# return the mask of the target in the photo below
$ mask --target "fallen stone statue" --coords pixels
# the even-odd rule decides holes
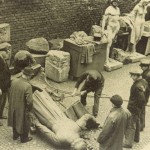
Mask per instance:
[[[87,150],[87,145],[86,141],[82,138],[80,136],[80,131],[82,130],[98,128],[100,124],[96,122],[95,118],[92,115],[88,114],[84,107],[82,106],[80,102],[77,103],[80,108],[78,111],[83,112],[81,117],[76,122],[66,117],[66,116],[52,99],[47,92],[43,90],[42,92],[38,91],[35,91],[33,95],[33,100],[34,98],[33,105],[35,117],[33,122],[37,130],[39,130],[46,138],[50,140],[50,142],[56,146],[64,147],[66,148],[70,148],[73,150]]]

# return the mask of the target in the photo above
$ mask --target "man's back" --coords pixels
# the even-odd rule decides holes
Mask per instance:
[[[122,150],[123,144],[123,139],[126,129],[127,129],[130,117],[130,113],[127,111],[125,111],[122,107],[120,108],[112,108],[109,115],[108,116],[103,127],[102,131],[99,136],[98,141],[101,145],[101,149],[108,150]]]

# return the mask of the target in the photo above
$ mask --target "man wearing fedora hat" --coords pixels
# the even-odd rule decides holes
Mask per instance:
[[[144,79],[142,79],[142,70],[138,69],[134,70],[133,69],[130,73],[131,77],[133,80],[133,85],[131,87],[130,91],[130,95],[128,105],[127,107],[128,109],[131,113],[131,122],[129,127],[126,133],[125,139],[124,148],[132,148],[132,145],[134,141],[137,142],[139,142],[140,138],[140,117],[142,110],[146,103],[147,99],[147,93],[148,85],[146,80]]]
[[[23,71],[22,72],[22,77],[14,79],[11,84],[9,96],[9,101],[8,120],[8,126],[11,126],[13,129],[13,140],[17,140],[20,136],[21,143],[25,143],[29,141],[33,139],[32,138],[28,136],[30,127],[29,114],[32,108],[33,99],[32,98],[32,87],[29,82],[29,81],[34,74],[33,71],[34,70],[30,67],[25,67]]]
[[[113,108],[111,109],[109,114],[103,126],[101,133],[99,135],[97,140],[100,144],[99,150],[122,150],[123,148],[123,141],[124,135],[130,122],[130,117],[131,115],[129,111],[128,110],[124,110],[121,106],[123,102],[122,97],[118,95],[115,95],[111,97],[110,100],[112,103]]]

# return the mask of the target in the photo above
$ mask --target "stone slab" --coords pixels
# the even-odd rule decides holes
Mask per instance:
[[[117,61],[110,58],[108,59],[110,59],[110,63],[106,65],[105,63],[104,68],[104,69],[109,72],[114,70],[119,69],[122,67],[123,67],[123,63]]]
[[[137,62],[146,57],[146,56],[136,52],[134,53],[123,51],[122,49],[114,48],[113,51],[113,55],[114,59],[120,62],[125,63],[133,63]]]
[[[0,43],[7,42],[11,41],[10,40],[10,25],[6,23],[2,23],[1,25],[0,23]]]

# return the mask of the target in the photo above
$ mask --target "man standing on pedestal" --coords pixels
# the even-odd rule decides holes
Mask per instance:
[[[147,81],[141,77],[142,71],[143,70],[135,70],[130,72],[131,78],[132,78],[134,82],[132,86],[131,87],[129,100],[127,108],[131,113],[131,121],[128,129],[126,133],[125,138],[124,148],[132,148],[133,144],[134,141],[138,143],[140,140],[140,117],[142,110],[145,105],[147,100],[146,97],[146,91],[148,87]]]
[[[102,74],[96,70],[89,70],[87,71],[80,76],[75,86],[75,88],[72,94],[73,97],[76,93],[80,85],[84,80],[85,82],[80,91],[81,91],[81,98],[80,100],[81,102],[85,107],[86,103],[86,98],[88,93],[90,92],[94,92],[94,98],[93,115],[96,117],[98,115],[99,105],[99,101],[104,85],[104,78]]]

